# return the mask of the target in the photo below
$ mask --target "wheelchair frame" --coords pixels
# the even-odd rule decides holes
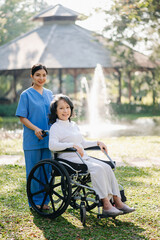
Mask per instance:
[[[98,196],[94,190],[90,185],[91,181],[87,166],[84,161],[81,157],[79,153],[73,148],[69,148],[60,152],[74,152],[78,155],[82,162],[82,164],[72,163],[64,159],[61,159],[57,157],[58,152],[54,153],[54,159],[48,159],[42,160],[33,167],[28,177],[27,184],[27,193],[28,199],[33,209],[40,215],[44,217],[48,217],[53,219],[63,214],[70,204],[74,209],[79,209],[80,211],[81,221],[84,227],[85,226],[86,220],[86,211],[90,211],[96,207],[98,208],[97,218],[111,217],[101,214],[100,208],[102,207],[102,203]],[[105,154],[109,160],[105,162],[111,166],[114,171],[116,165],[105,151]],[[40,205],[36,205],[34,201],[36,197],[40,195],[43,200]],[[120,190],[122,201],[125,203],[126,199],[122,185]],[[32,189],[32,183],[37,182],[39,183],[39,189]],[[43,209],[44,204],[49,203],[50,201],[50,209],[48,210]],[[101,149],[98,146],[85,149],[86,150],[99,150]],[[97,160],[104,161],[100,159],[99,159]],[[113,202],[110,203],[114,204]]]

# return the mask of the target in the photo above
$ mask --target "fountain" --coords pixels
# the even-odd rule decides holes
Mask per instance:
[[[111,118],[109,106],[110,100],[109,100],[103,72],[101,65],[98,64],[95,70],[93,79],[92,80],[90,88],[87,81],[85,77],[82,78],[81,83],[81,97],[82,95],[81,104],[81,109],[85,109],[87,106],[88,120],[88,124],[81,124],[80,127],[83,134],[90,137],[96,138],[112,136],[144,136],[151,135],[149,136],[155,135],[160,133],[160,129],[159,124],[155,124],[154,119],[148,119],[144,118],[142,119],[138,119],[129,123],[122,123],[113,122]],[[84,105],[84,99],[86,99],[86,103]]]
[[[81,83],[81,93],[82,99],[84,98],[84,92],[87,103],[88,121],[88,125],[81,125],[81,129],[84,134],[89,136],[92,137],[103,137],[111,135],[114,131],[121,129],[125,129],[127,126],[115,124],[112,124],[110,120],[110,116],[109,105],[110,101],[108,98],[107,90],[105,82],[105,79],[102,68],[100,64],[97,64],[96,68],[95,69],[94,76],[91,83],[91,87],[89,88],[87,80],[85,77],[82,78]],[[83,104],[83,100],[80,103]]]

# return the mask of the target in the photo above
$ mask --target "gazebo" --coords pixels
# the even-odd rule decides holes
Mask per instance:
[[[104,69],[111,69],[112,67],[109,51],[94,37],[92,32],[77,25],[75,23],[79,15],[78,13],[59,4],[47,9],[34,17],[32,21],[40,21],[43,23],[39,27],[27,33],[0,47],[0,74],[6,75],[10,74],[14,76],[14,85],[15,99],[16,97],[16,84],[19,77],[28,76],[29,70],[33,64],[40,62],[47,66],[49,73],[57,73],[59,76],[59,91],[62,92],[62,74],[64,73],[71,74],[74,78],[74,91],[77,92],[77,76],[81,73],[85,73],[93,71],[97,64],[97,63],[101,64]]]

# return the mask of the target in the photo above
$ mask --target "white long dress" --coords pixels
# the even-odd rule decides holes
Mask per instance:
[[[65,121],[57,119],[57,121],[52,125],[50,129],[49,140],[49,149],[52,151],[59,151],[63,150],[67,148],[73,147],[73,145],[77,145],[83,148],[83,149],[88,147],[97,146],[97,142],[93,141],[88,141],[84,139],[78,127],[75,122],[71,121],[71,123],[69,120]],[[114,173],[109,165],[93,158],[88,156],[85,150],[84,153],[83,159],[85,162],[87,166],[90,173],[91,177],[92,184],[94,189],[101,199],[108,197],[108,199],[111,199],[113,195],[120,197],[120,194],[118,184],[116,179]],[[68,160],[75,163],[82,163],[82,162],[75,152],[64,152],[66,153],[61,153],[58,155],[60,158]]]

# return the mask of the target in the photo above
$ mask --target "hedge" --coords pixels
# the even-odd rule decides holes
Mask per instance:
[[[8,117],[15,116],[16,109],[17,107],[17,103],[13,103],[11,104],[0,104],[0,116],[3,117]]]
[[[124,114],[135,114],[139,113],[141,114],[156,115],[160,115],[160,107],[157,103],[157,105],[149,105],[131,104],[124,104],[110,103],[110,105],[109,106],[112,113],[115,114],[119,115]],[[17,107],[17,103],[12,103],[14,104],[0,104],[0,116],[3,117],[10,117],[15,116],[16,109]]]

